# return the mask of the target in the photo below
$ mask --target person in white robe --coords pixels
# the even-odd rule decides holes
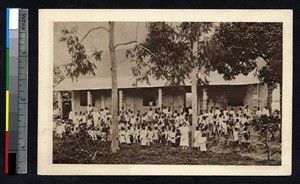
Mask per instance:
[[[73,117],[73,121],[72,119],[74,125],[75,131],[79,126],[79,117],[77,113],[76,111]]]
[[[196,129],[194,133],[194,139],[193,143],[194,141],[193,147],[197,149],[201,148],[200,147],[200,138],[202,135],[201,130],[200,132],[199,127],[196,127]]]
[[[71,109],[69,113],[68,119],[73,121],[74,111]]]
[[[150,146],[153,142],[153,132],[151,127],[149,126],[148,125],[147,132],[147,137],[148,141],[147,139],[147,145]]]
[[[119,140],[120,144],[125,143],[126,143],[126,135],[125,128],[122,127],[121,131],[119,133]]]
[[[183,149],[187,149],[189,146],[189,129],[186,123],[184,121],[183,126],[179,127],[180,132],[181,134],[180,145],[182,148]]]
[[[83,112],[82,119],[82,124],[86,125],[87,123],[87,115],[84,113]]]
[[[239,141],[239,128],[235,127],[233,131],[233,143],[235,146],[238,145]]]
[[[63,134],[66,130],[65,125],[63,120],[60,122],[58,122],[58,126],[56,128],[56,133],[58,138],[62,138],[63,136],[62,137]]]
[[[126,139],[126,143],[129,144],[131,144],[130,137],[131,136],[131,132],[130,127],[128,127],[125,134]]]
[[[255,113],[257,118],[260,118],[262,114],[262,112],[258,106],[256,112],[257,113]]]
[[[200,151],[202,152],[206,152],[207,150],[207,138],[205,134],[203,132],[202,136],[201,136],[199,141],[200,145]]]
[[[146,146],[148,141],[148,129],[147,131],[145,127],[142,127],[142,130],[140,132],[140,136],[141,144],[142,146]]]
[[[221,114],[220,109],[219,111],[219,107],[216,107],[215,114],[217,117]]]

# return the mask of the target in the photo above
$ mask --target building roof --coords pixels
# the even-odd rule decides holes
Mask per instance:
[[[67,77],[54,88],[55,91],[80,90],[111,89],[111,84],[112,84],[110,68],[111,68],[109,53],[108,51],[104,51],[102,55],[102,61],[94,61],[97,67],[95,71],[95,76],[89,75],[81,76],[77,79],[72,80],[71,78]],[[129,58],[126,58],[126,50],[125,49],[121,50],[116,50],[117,69],[118,81],[118,87],[123,89],[128,88],[141,88],[162,87],[166,85],[166,80],[161,79],[157,80],[153,77],[149,76],[149,81],[139,82],[136,83],[136,80],[133,76],[132,72],[131,67],[135,66],[135,62],[131,62]],[[251,73],[246,76],[242,75],[237,76],[234,80],[228,81],[224,80],[222,75],[217,72],[211,72],[209,78],[208,76],[209,85],[237,85],[256,84],[260,81]],[[186,81],[186,86],[191,86],[191,80]]]

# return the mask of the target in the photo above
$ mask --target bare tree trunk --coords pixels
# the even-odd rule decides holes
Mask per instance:
[[[282,83],[279,84],[280,96],[280,114],[281,124],[279,124],[279,131],[280,135],[279,140],[280,144],[282,141]]]
[[[194,145],[194,134],[197,123],[198,106],[198,102],[197,85],[197,79],[198,69],[195,67],[192,72],[192,87],[191,92],[192,90],[192,121],[191,134],[192,138],[191,147],[195,146]],[[190,56],[191,54],[191,60],[193,60],[193,53],[197,53],[194,51],[197,51],[197,42],[195,42],[192,46]]]
[[[109,22],[109,46],[110,52],[111,66],[112,86],[112,130],[112,134],[111,138],[112,140],[111,145],[111,149],[113,153],[116,153],[119,148],[118,145],[118,138],[117,140],[118,134],[118,95],[117,76],[117,68],[115,52],[114,35],[114,22]]]
[[[267,91],[268,89],[267,94],[267,104],[266,105],[269,111],[270,115],[272,114],[272,94],[273,90],[267,85]]]

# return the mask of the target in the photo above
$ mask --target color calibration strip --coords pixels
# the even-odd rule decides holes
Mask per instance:
[[[28,10],[13,8],[8,8],[6,11],[6,118],[5,135],[6,139],[5,154],[5,174],[20,174],[27,173],[27,124],[27,113],[28,107],[27,103],[28,91],[28,22]]]

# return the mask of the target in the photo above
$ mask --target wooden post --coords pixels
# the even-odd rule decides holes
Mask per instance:
[[[118,93],[117,74],[117,68],[115,51],[114,36],[114,22],[109,22],[109,47],[110,53],[111,67],[112,87],[112,105],[112,111],[111,109],[112,115],[112,136],[111,149],[113,153],[116,153],[119,148],[118,143],[118,138],[117,140],[118,134]]]
[[[158,90],[158,106],[162,111],[162,90],[160,87]]]

